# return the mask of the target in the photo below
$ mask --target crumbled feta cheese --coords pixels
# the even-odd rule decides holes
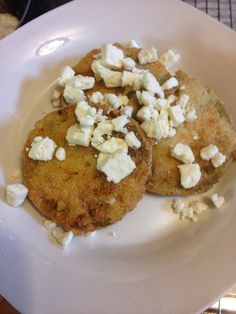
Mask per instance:
[[[108,153],[112,154],[113,153],[117,150],[122,150],[126,152],[128,152],[128,146],[126,142],[126,141],[120,138],[113,137],[107,140],[103,143],[96,147],[98,150],[104,153]]]
[[[131,86],[131,88],[134,84],[136,78],[136,74],[135,74],[132,72],[127,71],[123,71],[121,78],[121,86],[124,87]]]
[[[128,57],[127,57],[123,59],[122,62],[124,69],[128,71],[132,71],[135,67],[136,63],[135,62],[132,58]]]
[[[194,210],[192,211],[196,214],[198,214],[202,213],[202,212],[207,210],[208,208],[207,204],[204,203],[200,201],[196,200],[197,201],[193,201],[188,205]]]
[[[211,144],[207,146],[202,149],[201,148],[200,155],[203,160],[209,160],[215,156],[219,151],[217,146],[212,144]]]
[[[61,96],[62,95],[61,90],[57,89],[54,89],[52,95],[51,100],[58,100]]]
[[[109,68],[113,69],[117,69],[121,68],[122,64],[122,60],[124,59],[124,55],[123,50],[122,50],[111,44],[105,44],[101,46],[102,61],[103,65],[104,65]]]
[[[86,116],[82,116],[79,120],[80,124],[85,127],[92,126],[94,125],[95,121],[95,120],[92,116],[88,115],[84,115]]]
[[[212,157],[211,161],[214,167],[216,168],[223,165],[226,160],[226,156],[220,152],[219,152],[213,157]]]
[[[156,48],[152,47],[148,49],[141,49],[138,54],[138,58],[139,62],[141,65],[153,62],[156,62],[158,59]]]
[[[73,87],[73,85],[77,88],[83,90],[92,89],[94,87],[95,81],[94,77],[89,76],[77,75],[79,76],[75,76],[70,82],[72,85]]]
[[[95,92],[90,96],[89,101],[95,104],[97,104],[101,103],[104,99],[104,97],[102,93],[98,91],[96,92]]]
[[[88,114],[88,110],[91,108],[87,102],[83,100],[78,102],[76,107],[75,112],[76,115],[78,120],[83,116],[87,115]]]
[[[52,233],[52,235],[60,245],[61,246],[64,248],[70,243],[73,238],[73,233],[70,231],[66,232],[55,230]]]
[[[122,105],[123,106],[127,106],[129,102],[129,98],[125,95],[120,95],[118,96],[121,101]]]
[[[86,98],[83,91],[82,90],[70,85],[66,85],[64,90],[63,95],[64,98],[67,103],[73,103],[73,104],[83,100]]]
[[[174,137],[176,134],[176,130],[174,128],[170,127],[169,130],[168,137]]]
[[[141,147],[141,143],[133,131],[129,132],[125,135],[125,140],[129,147],[131,147],[133,149],[137,149]]]
[[[175,214],[176,213],[180,213],[184,210],[185,206],[185,203],[180,199],[174,199],[172,203],[172,208]]]
[[[107,118],[107,116],[102,114],[103,110],[100,108],[99,108],[96,115],[96,120],[97,124],[99,122],[104,122]]]
[[[12,174],[13,178],[17,179],[22,177],[22,173],[20,169],[14,169]]]
[[[162,86],[161,85],[162,90],[166,90],[171,89],[178,86],[179,84],[178,80],[174,77],[169,78]]]
[[[138,73],[134,73],[134,77],[133,88],[134,90],[138,90],[142,88],[143,86],[143,80],[144,74]]]
[[[126,106],[122,107],[120,112],[121,112],[122,115],[126,115],[128,117],[132,117],[133,107],[129,106]]]
[[[188,110],[185,116],[186,121],[190,123],[196,120],[197,118],[197,116],[196,111],[194,106],[192,104],[191,109]]]
[[[170,107],[169,106],[169,110],[170,118],[173,122],[175,126],[179,126],[181,124],[185,121],[185,118],[183,114],[182,109],[179,105],[175,105]]]
[[[159,98],[157,99],[156,100],[154,106],[154,108],[160,111],[162,108],[167,108],[169,105],[169,103],[167,99],[163,99]]]
[[[187,164],[189,163],[193,163],[195,158],[191,148],[188,145],[180,143],[177,143],[173,148],[172,146],[171,152],[171,156],[172,156],[177,159]]]
[[[63,147],[59,147],[56,151],[55,155],[57,159],[61,161],[64,160],[65,160],[66,156],[66,152],[64,148]]]
[[[94,142],[98,143],[94,145],[98,145],[104,142],[103,136],[106,135],[110,135],[114,128],[113,129],[113,125],[111,121],[107,120],[108,121],[100,122],[94,130],[93,135],[92,144],[95,148],[96,146],[93,145]]]
[[[116,150],[113,154],[101,153],[100,153],[98,158],[97,161],[97,169],[105,174],[107,177],[108,182],[110,182],[119,183],[122,179],[126,177],[131,173],[132,173],[136,166],[134,162],[128,154],[122,150]]]
[[[143,129],[147,136],[151,138],[155,138],[159,140],[162,138],[161,130],[160,127],[159,120],[155,120],[151,119],[152,120],[148,120],[144,121],[141,125],[142,130]]]
[[[192,164],[186,164],[180,165],[178,166],[180,173],[181,181],[181,185],[186,189],[192,188],[193,187],[199,183],[201,177],[201,173],[199,164],[195,163]]]
[[[103,66],[102,61],[100,60],[94,60],[91,65],[91,68],[94,73],[94,75],[97,81],[100,81],[102,79],[102,75],[105,73],[110,71],[110,70]]]
[[[182,110],[185,110],[186,106],[189,101],[190,98],[189,95],[185,94],[182,94],[176,102],[176,106],[177,105],[181,106]]]
[[[53,140],[48,137],[45,137],[36,142],[34,141],[31,145],[30,151],[29,151],[28,155],[31,159],[45,161],[51,160],[53,157],[54,152],[57,146]]]
[[[119,97],[114,94],[105,94],[105,100],[108,104],[110,106],[114,109],[118,109],[122,104],[122,100],[119,98],[121,97]]]
[[[55,228],[57,226],[55,222],[51,220],[47,219],[44,219],[43,223],[46,228],[50,230],[51,229]]]
[[[42,136],[36,136],[33,141],[36,142],[38,142],[44,139],[43,138]]]
[[[139,94],[137,90],[136,95],[138,94],[139,95],[138,99],[140,104],[142,104],[146,106],[153,106],[156,102],[157,99],[154,97],[153,93],[147,91],[143,91]]]
[[[169,95],[167,99],[168,103],[168,105],[170,105],[174,103],[177,99],[178,98],[174,95],[173,94]]]
[[[130,40],[127,46],[127,47],[132,48],[139,48],[139,46],[136,42],[136,41],[132,39],[133,40]]]
[[[137,113],[137,118],[141,121],[143,121],[148,120],[152,118],[153,119],[157,119],[158,117],[158,112],[156,110],[149,106],[143,106]]]
[[[105,86],[109,88],[114,87],[119,87],[121,86],[121,82],[122,74],[123,73],[109,70],[102,73],[102,79],[104,80]]]
[[[224,204],[225,200],[223,196],[218,196],[218,194],[216,193],[214,194],[210,197],[212,201],[215,206],[215,207],[219,208]]]
[[[166,108],[162,108],[159,115],[159,124],[161,133],[161,137],[163,138],[167,138],[169,136],[170,126],[169,121],[168,112]]]
[[[11,184],[6,186],[6,203],[13,207],[17,207],[23,204],[28,193],[28,189],[22,184]]]
[[[75,73],[75,72],[71,67],[67,66],[66,66],[62,68],[61,74],[59,80],[59,85],[65,87],[65,86],[68,81],[69,80],[73,78]]]
[[[143,75],[143,85],[146,90],[153,93],[158,95],[160,98],[164,98],[164,93],[161,87],[153,74],[148,72]]]
[[[179,61],[180,57],[180,55],[176,53],[172,50],[171,49],[167,51],[167,52],[160,56],[159,61],[161,63],[169,70],[172,67]]]
[[[115,131],[125,133],[127,132],[127,129],[123,127],[125,127],[125,126],[129,121],[128,117],[125,115],[121,115],[117,117],[112,119],[112,123]]]
[[[71,144],[79,145],[88,147],[90,143],[91,137],[93,133],[93,127],[84,127],[80,125],[76,124],[74,125],[72,125],[68,130],[66,136],[66,140]]]

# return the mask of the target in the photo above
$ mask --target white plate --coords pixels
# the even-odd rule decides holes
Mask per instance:
[[[156,46],[161,53],[172,47],[182,55],[181,66],[193,76],[209,83],[225,101],[225,105],[235,121],[236,117],[235,101],[236,97],[235,79],[236,67],[236,36],[234,32],[209,17],[179,1],[150,0],[110,1],[103,0],[95,1],[82,0],[73,2],[38,18],[0,42],[0,71],[0,111],[1,165],[0,178],[1,188],[0,221],[0,292],[23,313],[130,313],[195,313],[204,308],[222,294],[236,282],[236,245],[236,223],[235,208],[236,198],[235,163],[215,189],[225,196],[226,204],[222,210],[209,210],[200,220],[198,224],[178,221],[169,208],[170,199],[147,195],[141,200],[136,209],[115,225],[100,231],[93,238],[77,237],[67,249],[63,251],[51,241],[46,230],[42,227],[42,219],[27,201],[22,208],[11,208],[4,203],[4,188],[7,183],[15,181],[11,176],[13,170],[19,166],[21,152],[27,133],[33,126],[35,120],[43,116],[44,112],[50,110],[49,97],[52,86],[58,75],[61,66],[65,64],[74,65],[85,52],[94,47],[99,47],[102,43],[118,41],[125,42],[133,38],[144,46]],[[108,236],[108,231],[116,231],[117,237]]]

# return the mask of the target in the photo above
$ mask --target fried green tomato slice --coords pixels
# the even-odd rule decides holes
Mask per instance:
[[[229,117],[224,108],[222,103],[212,89],[195,79],[191,79],[183,71],[178,71],[176,74],[180,84],[187,88],[183,91],[177,91],[180,93],[185,93],[189,95],[192,103],[194,104],[197,114],[197,119],[190,123],[186,122],[181,126],[177,128],[176,136],[156,143],[153,147],[153,153],[152,174],[147,183],[147,191],[162,195],[190,195],[204,192],[211,188],[222,176],[228,168],[233,158],[235,158],[236,142],[236,134],[233,128]],[[195,162],[200,165],[201,173],[201,179],[197,185],[189,189],[184,189],[180,183],[180,176],[178,166],[182,163],[170,155],[172,147],[179,142],[190,146],[195,156]],[[200,150],[210,144],[215,144],[218,148],[220,152],[227,156],[226,162],[218,168],[214,168],[211,161],[202,160],[200,156]]]
[[[146,182],[150,173],[151,165],[151,147],[139,126],[134,120],[131,120],[127,126],[128,130],[134,132],[143,145],[137,150],[129,148],[129,154],[136,165],[136,169],[128,176],[116,184],[107,181],[106,175],[96,169],[98,151],[94,147],[73,146],[69,146],[65,138],[68,128],[77,122],[74,111],[76,106],[68,106],[60,110],[49,113],[41,120],[36,122],[35,129],[30,132],[24,148],[23,155],[24,184],[26,185],[29,191],[28,196],[29,199],[42,215],[54,221],[66,230],[70,230],[77,234],[95,230],[104,226],[115,223],[122,218],[125,214],[133,209],[144,194]],[[61,162],[54,157],[51,161],[40,161],[34,160],[28,157],[28,149],[36,136],[49,137],[56,143],[57,147],[64,147],[66,154],[66,159]],[[115,135],[122,137],[125,135],[121,133]]]

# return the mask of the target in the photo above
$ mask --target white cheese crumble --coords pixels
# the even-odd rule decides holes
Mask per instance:
[[[6,186],[6,203],[13,207],[17,207],[23,204],[28,193],[28,191],[27,187],[22,184],[11,184]]]
[[[105,97],[105,100],[108,104],[110,106],[114,109],[118,109],[122,104],[122,99],[114,94],[110,93],[109,94],[105,94],[104,99]]]
[[[54,89],[52,95],[51,100],[58,100],[61,96],[62,95],[61,90],[57,89]]]
[[[141,147],[141,143],[133,131],[129,132],[125,135],[125,140],[127,144],[130,148],[137,149]]]
[[[156,62],[158,59],[157,52],[155,48],[153,47],[146,49],[141,49],[138,54],[138,58],[139,62],[141,65],[149,63]]]
[[[128,117],[132,117],[133,107],[129,106],[123,106],[120,111],[122,115],[126,115]]]
[[[80,125],[76,124],[74,125],[73,125],[67,130],[66,139],[70,144],[79,145],[88,147],[90,143],[91,138],[93,133],[93,129],[95,129],[91,126],[92,127],[84,127]]]
[[[181,109],[180,105],[176,105],[169,107],[169,110],[170,118],[173,122],[175,126],[179,126],[181,124],[185,121],[185,118],[183,114],[182,107]]]
[[[109,70],[102,73],[102,77],[104,81],[106,87],[110,88],[115,87],[119,87],[121,86],[121,82],[122,74],[123,73]]]
[[[128,57],[127,57],[123,59],[122,60],[122,64],[125,70],[130,71],[131,71],[135,68],[136,64],[134,60],[132,58]]]
[[[44,219],[43,223],[45,227],[49,230],[55,228],[57,226],[55,222],[49,219]]]
[[[109,68],[113,69],[117,69],[121,68],[122,64],[122,60],[124,59],[124,55],[123,50],[120,49],[113,45],[108,43],[101,46],[102,61],[103,65]]]
[[[110,135],[114,128],[112,122],[108,120],[103,122],[98,123],[97,127],[94,129],[93,134],[92,142],[92,146],[96,147],[98,145],[104,142],[103,136],[106,135]]]
[[[152,138],[156,138],[156,139],[160,140],[162,136],[161,135],[160,125],[158,120],[154,120],[153,119],[149,120],[145,120],[141,125],[142,130],[143,129],[147,136],[148,137]]]
[[[176,102],[176,106],[177,105],[181,106],[182,110],[185,110],[190,98],[189,95],[186,94],[182,94],[178,99]]]
[[[136,95],[138,99],[139,103],[139,104],[149,106],[154,106],[157,100],[154,96],[152,92],[145,91],[139,92],[141,91],[136,91]]]
[[[34,140],[31,145],[31,147],[28,153],[28,155],[31,159],[45,161],[52,160],[54,152],[57,146],[53,140],[48,137],[46,137],[36,141]]]
[[[74,104],[80,101],[85,100],[86,97],[85,96],[83,90],[82,90],[70,85],[66,85],[64,90],[63,95],[64,98],[67,103],[72,103]]]
[[[161,63],[165,66],[167,70],[171,69],[179,60],[180,59],[180,55],[179,54],[174,52],[174,51],[170,49],[170,50],[167,51],[167,52],[160,56],[159,61]]]
[[[132,41],[131,39],[127,45],[127,47],[132,48],[139,48],[139,46],[136,41],[132,39]]]
[[[112,123],[115,131],[125,133],[127,132],[127,128],[126,130],[125,126],[129,121],[128,117],[125,115],[121,115],[117,117],[112,119]]]
[[[95,78],[90,76],[87,76],[80,75],[76,76],[71,80],[68,82],[73,86],[74,86],[79,89],[83,90],[92,89],[94,86],[95,82]]]
[[[100,151],[104,153],[108,153],[111,154],[115,152],[115,151],[119,149],[120,150],[124,150],[122,151],[128,152],[128,146],[125,140],[120,138],[112,137],[111,138],[107,140],[103,143],[98,146],[95,147]]]
[[[55,156],[58,160],[62,161],[66,159],[66,152],[64,148],[63,147],[59,147],[56,151]]]
[[[201,148],[200,155],[203,160],[209,160],[215,156],[219,151],[217,146],[212,144],[211,144],[207,146],[202,149]]]
[[[157,111],[151,107],[149,106],[143,106],[137,113],[137,118],[141,121],[150,120],[151,118],[153,119],[157,119],[158,115],[158,111]]]
[[[75,72],[71,67],[67,66],[66,66],[62,68],[61,73],[59,80],[59,85],[65,87],[66,83],[71,79],[74,77]]]
[[[191,148],[188,145],[180,143],[177,143],[173,148],[172,146],[171,152],[171,156],[172,156],[177,159],[187,164],[195,162],[194,161],[194,155]]]
[[[162,90],[167,90],[178,86],[179,84],[178,80],[174,77],[169,78],[161,87],[162,87]]]
[[[99,155],[97,161],[97,169],[105,174],[107,177],[108,182],[118,183],[124,178],[131,174],[136,167],[135,163],[134,162],[131,158],[125,151],[121,150],[116,150],[113,154],[101,153]]]
[[[185,203],[180,199],[174,199],[172,203],[172,208],[174,212],[174,213],[178,213],[178,214],[182,212],[183,211],[185,207]]]
[[[136,79],[136,74],[132,72],[128,71],[123,71],[121,78],[121,86],[124,87],[130,86],[131,87],[133,86]]]
[[[73,232],[70,231],[66,232],[55,230],[53,232],[52,230],[52,235],[56,240],[59,244],[61,246],[64,248],[72,241],[73,237]]]
[[[188,189],[193,187],[197,185],[201,178],[201,173],[199,164],[195,163],[191,164],[187,164],[179,165],[178,167],[180,172],[181,184],[185,189]]]
[[[196,120],[197,118],[197,116],[196,111],[194,106],[192,104],[191,109],[187,110],[187,112],[185,116],[186,121],[191,123],[192,122]]]
[[[159,82],[158,82],[153,74],[148,72],[143,75],[143,85],[146,90],[153,93],[158,95],[160,98],[164,98],[164,93],[161,86],[160,86]]]
[[[90,96],[89,101],[95,104],[97,104],[101,103],[104,99],[104,97],[102,93],[98,91],[96,92],[95,92]]]
[[[226,160],[226,156],[220,152],[219,152],[213,156],[211,160],[212,163],[215,168],[219,167],[224,164],[224,163]]]
[[[224,205],[225,199],[223,196],[218,196],[218,194],[216,193],[214,194],[210,197],[212,201],[215,206],[216,207],[218,208],[222,207],[223,203]]]

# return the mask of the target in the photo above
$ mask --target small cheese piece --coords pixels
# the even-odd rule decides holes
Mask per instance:
[[[132,71],[135,67],[136,63],[135,62],[132,58],[128,57],[126,58],[125,58],[122,60],[122,64],[125,70],[130,71]]]
[[[115,87],[120,87],[121,85],[122,79],[121,81],[122,75],[122,73],[121,72],[108,70],[102,73],[102,77],[104,81],[106,87],[110,88]]]
[[[126,115],[128,117],[132,117],[133,107],[129,106],[123,106],[120,111],[122,115]]]
[[[194,106],[192,104],[191,109],[188,109],[186,115],[185,114],[185,119],[186,121],[191,123],[192,122],[196,120],[197,118],[197,116],[196,111]]]
[[[137,118],[141,121],[150,120],[151,118],[153,119],[157,119],[158,117],[158,112],[156,110],[149,106],[143,106],[137,113]]]
[[[141,143],[133,131],[129,132],[125,135],[125,140],[128,146],[133,149],[137,149],[141,147]]]
[[[166,90],[171,89],[178,86],[179,84],[178,80],[174,77],[169,78],[161,87],[162,87],[162,90]]]
[[[182,109],[179,105],[175,105],[170,107],[169,106],[169,110],[170,118],[174,124],[175,126],[179,126],[181,124],[185,121],[185,118],[183,114]]]
[[[113,153],[117,150],[119,149],[124,151],[127,152],[128,152],[128,146],[125,140],[120,138],[113,137],[107,140],[103,143],[96,147],[98,150],[104,153],[108,153],[112,154]]]
[[[222,166],[226,160],[226,156],[220,152],[219,152],[215,155],[213,156],[215,157],[212,157],[211,161],[214,167],[216,168]]]
[[[174,52],[174,51],[170,49],[170,50],[167,51],[167,52],[160,56],[159,61],[161,63],[167,68],[167,70],[171,69],[179,60],[180,59],[180,55],[179,54]]]
[[[163,137],[162,136],[160,126],[159,120],[155,120],[151,119],[152,120],[148,120],[144,121],[141,125],[142,130],[143,129],[147,136],[151,138],[155,138],[159,140]]]
[[[218,196],[218,194],[216,193],[214,194],[210,197],[212,201],[215,206],[215,207],[219,208],[222,207],[223,203],[224,205],[225,200],[223,196]]]
[[[51,160],[53,157],[54,152],[57,146],[53,140],[48,137],[44,137],[46,138],[43,138],[38,141],[34,141],[31,145],[30,151],[29,151],[28,155],[31,159],[45,161]]]
[[[133,86],[136,79],[136,74],[132,72],[128,71],[123,71],[121,78],[121,86],[124,87],[131,86],[131,87]]]
[[[66,83],[71,79],[74,77],[75,72],[71,67],[67,66],[66,66],[61,70],[61,74],[59,80],[59,85],[65,87]]]
[[[178,166],[180,172],[181,180],[181,185],[186,189],[192,188],[193,187],[197,185],[201,178],[201,173],[199,164],[195,163],[191,164],[185,164]]]
[[[121,68],[122,64],[122,60],[124,59],[124,55],[123,50],[120,49],[113,45],[108,43],[101,46],[102,61],[103,65],[112,69],[117,69]]]
[[[128,117],[125,115],[121,115],[117,117],[112,119],[112,123],[115,131],[125,133],[127,132],[127,129],[123,127],[125,127],[125,126],[129,121]]]
[[[172,203],[172,208],[174,212],[174,213],[178,214],[182,212],[183,211],[185,207],[185,203],[180,199],[174,199]]]
[[[91,68],[94,73],[94,75],[97,81],[100,81],[102,79],[102,75],[105,73],[109,72],[110,70],[105,67],[103,66],[105,65],[103,65],[101,60],[94,60],[91,65]]]
[[[122,102],[121,98],[115,95],[116,94],[111,94],[111,93],[109,94],[105,94],[105,100],[108,104],[110,106],[114,109],[118,109],[122,104]]]
[[[127,47],[132,48],[139,48],[139,46],[136,41],[132,39],[133,40],[130,40],[127,46]]]
[[[89,76],[77,75],[79,76],[75,76],[70,82],[72,85],[73,87],[73,85],[77,88],[83,90],[92,89],[94,87],[95,81],[94,77]]]
[[[204,203],[201,201],[195,200],[197,201],[193,201],[188,205],[194,210],[192,211],[196,214],[199,214],[208,209],[208,205]]]
[[[134,162],[131,158],[125,151],[121,150],[116,150],[113,154],[101,153],[99,155],[97,161],[97,169],[102,172],[107,176],[107,181],[109,182],[118,183],[123,179],[133,172],[133,171],[136,167],[135,163]]]
[[[44,219],[43,223],[45,227],[49,230],[55,228],[57,226],[55,222],[51,220],[47,219]]]
[[[100,122],[94,130],[93,133],[92,144],[95,148],[96,146],[94,145],[98,145],[104,142],[103,136],[106,135],[110,135],[114,128],[112,122],[108,120],[107,121],[101,122]],[[94,144],[95,143],[97,144]]]
[[[143,75],[143,85],[146,90],[153,93],[158,95],[160,98],[164,98],[164,93],[161,86],[160,86],[158,82],[153,74],[148,72]]]
[[[75,111],[77,118],[81,125],[85,127],[93,126],[97,117],[96,116],[96,108],[91,107],[86,101],[79,101],[77,105]]]
[[[66,139],[70,144],[79,145],[83,146],[88,147],[90,143],[91,137],[93,133],[93,127],[84,127],[80,125],[76,124],[74,125],[72,125],[68,130],[66,135]]]
[[[66,232],[55,230],[52,233],[52,235],[60,245],[61,246],[64,248],[72,241],[73,237],[73,232],[70,231]]]
[[[193,163],[195,158],[191,148],[188,145],[180,143],[177,143],[173,148],[172,146],[171,152],[171,156],[172,156],[177,159],[187,164],[189,163]]]
[[[121,101],[122,105],[123,106],[127,106],[129,102],[129,98],[125,95],[120,95],[118,96]]]
[[[160,98],[156,99],[154,106],[154,108],[160,111],[161,109],[169,107],[169,103],[167,99],[163,99]]]
[[[209,160],[215,156],[219,151],[217,146],[212,144],[211,144],[207,146],[202,149],[201,148],[200,155],[203,160]]]
[[[66,85],[65,90],[64,88],[63,96],[66,102],[74,104],[79,102],[80,101],[85,100],[86,96],[85,96],[83,91],[82,90],[70,85]]]
[[[169,117],[168,113],[167,108],[162,108],[160,112],[158,120],[159,120],[160,129],[162,138],[167,138],[169,136],[170,132],[170,128]]]
[[[25,200],[26,197],[28,193],[28,191],[27,187],[22,184],[11,184],[6,186],[6,201],[10,206],[15,207],[21,206]]]
[[[153,62],[156,62],[158,59],[156,48],[152,47],[148,49],[141,49],[138,54],[138,58],[139,62],[141,65]]]
[[[95,92],[90,96],[89,101],[95,104],[97,104],[101,103],[104,99],[104,97],[102,93],[98,91],[96,92]]]
[[[137,97],[140,104],[143,105],[150,106],[154,106],[154,103],[155,105],[157,99],[154,97],[153,93],[147,91],[143,91],[141,92],[137,91],[136,94]]]
[[[185,94],[182,94],[178,99],[176,102],[176,105],[180,105],[182,109],[182,110],[186,110],[185,109],[188,103],[190,98],[189,95]]]
[[[55,155],[57,159],[61,161],[65,160],[66,156],[66,152],[64,148],[63,147],[59,147],[56,151]]]

